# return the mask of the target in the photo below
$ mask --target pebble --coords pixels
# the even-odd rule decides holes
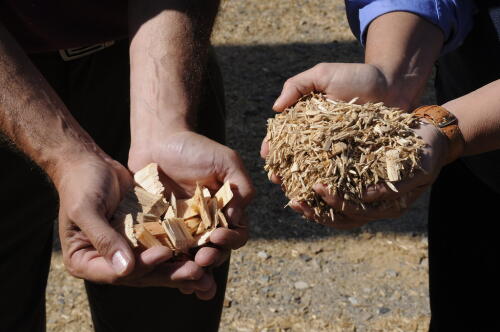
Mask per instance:
[[[232,300],[228,298],[225,298],[223,304],[224,307],[229,308],[230,308],[232,304]]]
[[[259,279],[262,283],[268,283],[270,281],[270,277],[266,275],[262,275],[264,276],[260,276]]]
[[[270,257],[268,253],[264,251],[259,251],[257,254],[258,257],[264,260],[268,259]]]
[[[294,287],[297,289],[301,290],[309,288],[309,284],[303,281],[297,281],[299,282],[295,282]]]
[[[373,316],[371,313],[367,312],[363,312],[360,316],[360,320],[365,321],[367,321],[374,317]]]
[[[305,254],[301,254],[303,253],[299,254],[299,257],[302,261],[307,262],[311,261],[312,258],[309,256]]]
[[[390,309],[386,307],[380,307],[378,310],[379,314],[382,315],[387,313],[390,312]]]
[[[386,275],[390,277],[393,277],[394,278],[398,276],[400,274],[396,271],[391,269],[387,270],[386,271]]]
[[[358,299],[356,297],[352,297],[352,296],[348,298],[349,302],[353,305],[358,305],[359,303]]]

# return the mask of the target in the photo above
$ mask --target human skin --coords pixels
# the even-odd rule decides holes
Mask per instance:
[[[153,114],[153,109],[140,106],[152,104],[156,113],[176,117],[183,112],[188,119],[195,109],[201,76],[193,74],[202,64],[208,42],[200,42],[208,38],[217,9],[218,1],[199,1],[169,2],[172,7],[164,8],[164,1],[137,1],[138,5],[130,12],[131,38],[132,134],[134,147],[140,147],[141,154],[131,151],[129,165],[135,170],[152,161],[156,161],[174,182],[181,170],[197,169],[213,153],[212,160],[217,160],[219,167],[210,173],[217,182],[209,183],[214,190],[220,181],[229,180],[236,186],[237,198],[230,209],[234,229],[215,232],[210,238],[218,247],[199,250],[193,261],[171,262],[172,252],[167,248],[155,247],[138,254],[133,252],[125,239],[109,225],[109,220],[121,199],[133,182],[130,171],[104,153],[81,127],[9,33],[0,25],[0,130],[15,146],[43,169],[54,184],[60,198],[59,221],[63,258],[68,271],[75,276],[92,281],[133,286],[159,286],[179,288],[185,292],[195,292],[200,299],[212,298],[216,289],[212,275],[206,267],[220,264],[228,255],[228,250],[243,245],[247,238],[247,229],[236,226],[244,223],[242,209],[254,191],[237,155],[227,148],[189,131],[180,122],[165,120],[173,127],[151,125],[153,118],[143,114],[138,117],[136,110],[141,109]],[[167,169],[168,158],[162,158],[161,144],[139,144],[139,142],[166,141],[167,136],[142,136],[136,134],[157,130],[169,135],[169,143],[182,140],[170,138],[176,133],[188,145],[184,148],[178,144],[174,152],[178,161],[182,157],[186,163],[182,169],[174,167]],[[138,90],[137,86],[153,86],[175,104],[154,104],[146,89]],[[142,76],[133,74],[153,67],[158,56],[163,57],[163,64],[157,68],[157,76]],[[141,47],[146,40],[164,41],[167,45],[153,49]],[[192,171],[178,188],[188,188],[194,182],[190,177],[202,175]],[[191,77],[188,84],[178,78],[183,75]],[[196,18],[207,17],[208,22],[200,23]],[[199,58],[191,68],[188,64],[195,58]],[[188,159],[184,153],[201,157]],[[199,15],[209,5],[212,10]],[[193,88],[192,93],[182,91],[188,87]],[[185,35],[190,29],[198,33]],[[193,154],[194,147],[198,154]]]
[[[439,29],[418,16],[407,12],[393,12],[381,16],[372,22],[368,30],[365,55],[365,64],[321,64],[288,80],[274,106],[275,111],[281,112],[303,95],[315,90],[326,93],[329,98],[348,100],[360,96],[359,102],[382,101],[388,105],[410,110],[416,106],[442,47],[444,37]],[[494,90],[499,88],[495,82],[471,94],[448,103],[443,106],[456,115],[465,140],[462,154],[474,154],[495,149],[499,143],[498,137],[500,103],[495,102]],[[414,131],[428,143],[422,154],[422,166],[425,171],[420,173],[408,180],[394,183],[399,192],[394,192],[384,185],[378,185],[368,188],[364,196],[364,202],[371,202],[399,198],[404,195],[409,206],[436,178],[444,164],[449,161],[447,140],[436,127],[428,123],[424,123]],[[336,214],[334,223],[327,220],[316,220],[328,225],[343,229],[348,229],[361,226],[371,221],[386,218],[394,218],[400,216],[405,210],[369,208],[362,210],[348,202],[344,203],[341,197],[329,193],[324,184],[316,184],[313,189],[322,197],[325,202],[341,213]],[[310,218],[314,216],[312,209],[302,202],[293,202],[292,208]],[[267,142],[263,142],[261,154],[264,158],[268,152]],[[276,183],[281,183],[275,175],[271,180]],[[474,107],[477,111],[472,113],[468,107]]]
[[[131,2],[129,13],[136,13],[130,18],[131,40],[130,48],[131,70],[131,145],[128,164],[130,170],[136,171],[152,162],[158,163],[161,170],[167,175],[168,185],[178,197],[193,195],[197,182],[215,192],[225,182],[230,182],[235,196],[228,206],[227,211],[231,227],[227,229],[217,229],[210,237],[210,241],[216,246],[201,248],[193,260],[201,267],[220,265],[229,255],[229,250],[238,248],[246,243],[248,236],[244,209],[252,198],[254,190],[249,177],[238,154],[231,149],[193,131],[196,119],[195,112],[199,106],[199,92],[209,44],[209,38],[219,1],[171,1],[166,4],[160,1],[137,1]],[[185,293],[195,292],[200,298],[209,299],[215,295],[215,283],[212,282],[213,287],[204,292],[188,288],[181,289]]]

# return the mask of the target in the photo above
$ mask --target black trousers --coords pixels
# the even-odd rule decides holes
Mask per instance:
[[[499,277],[500,265],[499,235],[500,217],[498,211],[500,204],[500,195],[476,177],[462,161],[457,161],[444,168],[432,189],[429,216],[429,272],[430,302],[432,315],[430,330],[443,332],[452,331],[491,332],[500,331],[500,320],[498,316],[498,297],[500,293],[500,281]]]
[[[0,331],[45,331],[45,291],[52,249],[53,223],[57,216],[57,195],[46,177],[36,166],[4,143],[0,149],[0,235]],[[58,53],[34,55],[30,58],[56,91],[79,122],[102,148],[114,158],[126,165],[130,143],[129,122],[129,68],[128,41],[120,41],[111,47],[79,59],[67,62],[63,61]],[[175,289],[163,288],[136,288],[85,283],[95,329],[99,332],[128,331],[217,331],[222,309],[228,267],[228,263],[213,271],[219,289],[216,296],[212,301],[199,301],[194,295],[186,296]],[[224,99],[221,75],[213,54],[208,61],[202,100],[203,110],[198,116],[198,132],[223,143],[225,139],[224,128]]]

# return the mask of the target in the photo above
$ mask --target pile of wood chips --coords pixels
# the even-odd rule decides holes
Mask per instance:
[[[269,119],[266,139],[269,145],[269,153],[266,159],[265,169],[269,177],[273,174],[281,178],[285,192],[290,201],[303,201],[313,208],[317,217],[321,218],[328,217],[333,220],[335,212],[312,189],[313,185],[319,183],[327,185],[331,193],[339,195],[348,201],[363,209],[367,207],[361,200],[363,191],[369,186],[383,182],[391,189],[397,191],[392,182],[409,178],[419,169],[420,153],[426,143],[411,130],[418,124],[418,118],[400,109],[387,107],[382,103],[367,103],[363,105],[354,104],[356,99],[349,102],[333,101],[320,94],[312,93],[303,97],[293,106]],[[404,200],[398,200],[399,208],[404,207]]]
[[[149,248],[155,246],[165,246],[173,250],[177,253],[188,253],[189,249],[207,244],[211,233],[218,227],[228,227],[228,223],[222,210],[232,198],[233,194],[228,181],[223,185],[213,197],[208,189],[197,184],[194,196],[188,199],[176,199],[175,195],[171,192],[169,201],[165,198],[166,190],[160,180],[158,165],[153,163],[134,174],[136,184],[126,195],[114,213],[112,223],[121,233],[127,237],[133,247]]]

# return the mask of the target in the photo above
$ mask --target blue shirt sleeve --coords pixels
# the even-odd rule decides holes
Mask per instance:
[[[345,0],[348,20],[352,31],[364,47],[368,27],[371,22],[378,17],[389,12],[402,11],[413,13],[422,17],[440,28],[443,32],[445,42],[441,54],[444,54],[453,50],[460,46],[471,29],[473,24],[473,15],[475,11],[475,6],[473,0]]]

